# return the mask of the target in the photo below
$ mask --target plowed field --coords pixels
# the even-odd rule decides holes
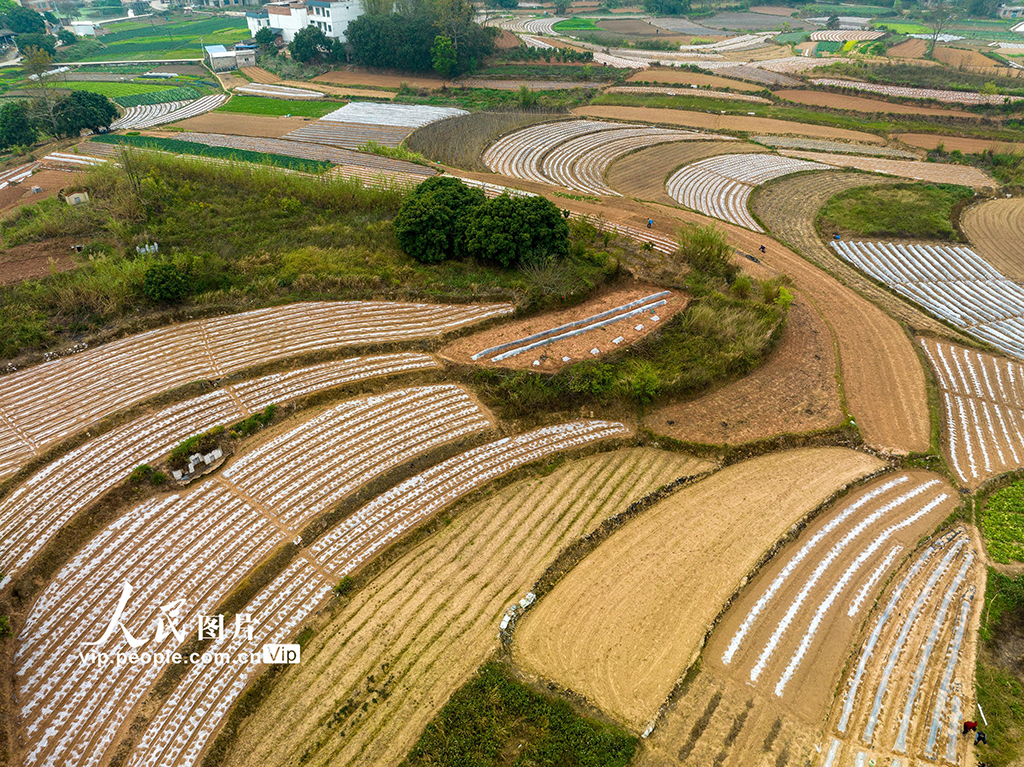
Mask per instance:
[[[304,650],[304,662],[286,677],[241,730],[237,746],[226,762],[231,765],[391,765],[399,763],[427,723],[450,696],[498,645],[497,630],[505,608],[525,594],[559,550],[638,498],[671,480],[707,469],[708,465],[686,456],[647,449],[630,449],[574,461],[541,480],[524,480],[457,514],[454,522],[412,550],[358,592]]]
[[[969,208],[961,218],[961,227],[976,252],[1001,273],[1016,281],[1024,281],[1024,198],[1001,198],[987,201]]]
[[[246,136],[277,138],[309,124],[310,120],[299,117],[277,117],[253,115],[242,115],[227,113],[208,112],[204,114],[175,123],[175,127],[188,131],[218,133]],[[167,135],[162,133],[157,135]]]
[[[878,303],[893,315],[918,327],[948,333],[943,326],[892,296],[844,265],[820,242],[813,221],[822,204],[837,192],[872,181],[845,173],[817,173],[813,178],[791,177],[761,188],[753,201],[753,210],[770,231],[858,291],[840,288],[836,280],[787,250],[771,251],[761,258],[779,271],[788,274],[829,320],[840,347],[844,391],[851,411],[868,444],[903,452],[926,450],[929,444],[929,419],[923,370],[908,338],[896,322],[874,304]]]
[[[796,103],[852,111],[869,114],[880,113],[908,114],[963,117],[965,113],[957,110],[923,107],[889,102],[880,100],[812,90],[782,90],[774,92],[777,97]]]
[[[840,448],[794,450],[757,458],[730,467],[667,498],[621,528],[561,580],[522,621],[516,633],[514,656],[525,668],[580,693],[591,702],[639,731],[645,728],[682,673],[693,662],[708,626],[762,555],[790,528],[840,487],[884,465],[872,456]]]
[[[701,87],[728,88],[741,91],[754,92],[764,90],[763,86],[734,79],[714,75],[691,72],[673,68],[652,67],[636,73],[627,78],[627,82],[646,83],[697,85]]]
[[[928,44],[925,40],[909,39],[904,42],[889,48],[886,55],[892,58],[904,58],[917,59],[923,57],[927,49]]]
[[[663,144],[626,155],[613,163],[607,171],[606,180],[611,187],[624,195],[671,205],[677,204],[665,192],[665,182],[669,175],[681,166],[702,159],[722,154],[765,151],[763,147],[743,141],[694,141]]]
[[[943,63],[958,69],[987,69],[996,67],[996,62],[976,50],[970,50],[941,46],[937,46],[933,54],[935,59]]]
[[[714,444],[737,444],[765,438],[782,433],[801,433],[838,425],[843,419],[836,380],[835,351],[830,331],[815,309],[798,295],[790,310],[782,338],[766,364],[751,374],[692,401],[674,403],[650,413],[646,424],[654,431],[687,441]]]
[[[782,154],[810,161],[825,163],[837,166],[854,168],[865,171],[897,176],[929,183],[956,184],[978,188],[994,189],[998,184],[992,177],[977,168],[949,163],[911,161],[796,150],[783,150]]]
[[[980,153],[990,150],[1001,153],[1021,152],[1024,148],[1024,143],[1020,143],[931,134],[906,133],[895,135],[898,139],[909,145],[927,149],[934,149],[941,145],[947,151],[959,150],[964,153]]]
[[[770,118],[730,115],[717,115],[683,110],[642,107],[599,106],[579,107],[572,112],[580,116],[684,126],[719,131],[739,131],[757,133],[793,134],[871,143],[884,143],[880,137],[862,132],[824,126],[812,125]]]

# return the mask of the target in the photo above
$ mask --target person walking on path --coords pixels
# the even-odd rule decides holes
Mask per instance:
[[[647,224],[647,228],[650,229],[652,228],[653,224],[653,219],[649,218]]]

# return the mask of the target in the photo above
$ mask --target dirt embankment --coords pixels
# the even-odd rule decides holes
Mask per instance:
[[[783,434],[803,433],[837,426],[843,419],[836,379],[836,357],[830,331],[815,309],[798,296],[792,305],[781,340],[766,364],[747,376],[691,401],[673,403],[651,413],[646,422],[652,430],[684,441],[714,444],[740,444]]]

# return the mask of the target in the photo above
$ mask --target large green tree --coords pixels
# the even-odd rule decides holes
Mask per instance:
[[[467,225],[474,210],[485,203],[486,198],[481,190],[469,188],[458,178],[435,176],[424,181],[409,194],[393,221],[394,230],[399,243],[404,251],[421,262],[434,263],[465,255],[465,235]]]
[[[13,146],[28,146],[34,143],[36,137],[36,133],[30,122],[26,103],[22,101],[10,101],[0,106],[0,150],[5,150]]]
[[[24,56],[30,49],[35,48],[44,51],[52,57],[55,53],[56,49],[56,39],[52,36],[47,34],[33,33],[25,33],[16,35],[15,41],[19,50]]]
[[[28,33],[45,33],[46,27],[43,16],[35,11],[20,6],[15,6],[1,15],[0,20],[16,34]]]
[[[84,91],[74,91],[58,101],[54,109],[55,127],[58,135],[72,137],[77,137],[84,128],[96,132],[108,128],[117,115],[116,106],[105,96]]]
[[[293,59],[302,63],[311,63],[321,61],[336,61],[343,57],[343,49],[337,40],[330,38],[321,30],[317,27],[310,25],[296,33],[294,39],[289,45],[289,51]]]
[[[470,215],[465,232],[465,246],[468,254],[481,260],[495,262],[507,268],[547,264],[554,259],[567,257],[569,248],[569,228],[558,208],[543,196],[515,197],[504,194],[475,208]]]
[[[410,3],[402,4],[404,12],[377,14],[365,13],[349,24],[346,33],[356,63],[372,67],[397,69],[407,71],[428,72],[433,70],[435,58],[433,52],[436,40],[440,34],[451,40],[455,53],[455,64],[450,74],[456,75],[473,70],[484,56],[493,53],[496,30],[482,27],[470,21],[461,26],[457,23],[459,8],[449,9],[448,24],[443,23],[436,10],[430,3]]]
[[[434,71],[445,80],[450,77],[455,69],[457,62],[457,57],[455,48],[451,39],[444,35],[437,35],[431,50],[433,66]]]

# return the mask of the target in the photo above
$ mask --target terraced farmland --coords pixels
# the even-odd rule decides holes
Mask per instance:
[[[667,498],[622,527],[564,577],[521,621],[515,636],[514,657],[525,668],[578,693],[640,732],[651,722],[663,700],[694,658],[709,625],[762,555],[794,524],[840,487],[883,466],[873,457],[839,448],[797,450],[760,457],[731,466]],[[760,510],[757,525],[743,524],[752,507]]]
[[[269,405],[288,402],[313,393],[371,378],[437,367],[432,358],[415,352],[361,358],[357,357],[240,382],[135,419],[82,445],[28,478],[0,502],[0,571],[6,575],[4,583],[22,570],[71,518],[123,481],[137,465],[157,461],[190,436],[217,426],[237,422]]]
[[[991,477],[1024,466],[1024,367],[1016,362],[933,339],[922,338],[921,342],[939,385],[943,413],[942,432],[944,450],[954,471],[965,485],[974,486]]]
[[[1024,98],[1020,96],[1009,96],[949,90],[905,87],[839,79],[819,78],[810,81],[815,85],[843,88],[903,98],[932,100],[971,106],[980,105],[994,105],[1018,101]]]
[[[389,146],[398,146],[417,128],[450,117],[467,114],[464,110],[453,108],[352,102],[326,115],[319,120],[286,134],[284,138],[293,141],[302,141],[352,149],[357,149],[370,141]]]
[[[289,305],[180,324],[142,333],[26,369],[0,378],[0,442],[4,455],[15,454],[15,461],[6,461],[1,478],[14,472],[31,455],[118,410],[159,393],[201,379],[218,379],[231,373],[272,360],[340,347],[436,336],[453,329],[513,311],[509,304],[454,306],[376,302],[321,302]]]
[[[621,424],[598,421],[581,421],[546,427],[484,445],[442,463],[402,483],[362,508],[309,550],[309,556],[297,559],[250,602],[246,609],[255,627],[252,637],[227,635],[210,646],[210,653],[228,653],[234,664],[194,664],[147,727],[131,757],[132,765],[195,764],[240,693],[257,674],[257,667],[236,662],[240,653],[257,653],[262,644],[286,641],[313,612],[331,590],[330,575],[339,577],[356,569],[404,533],[465,494],[522,465],[568,449],[581,447],[599,440],[625,436],[630,432]]]
[[[117,120],[110,125],[113,130],[140,130],[193,117],[214,110],[229,98],[223,94],[214,94],[191,101],[177,101],[131,107]]]
[[[184,626],[209,613],[236,584],[277,546],[297,539],[307,522],[375,477],[426,450],[491,426],[490,420],[461,388],[446,385],[397,390],[337,405],[248,452],[218,476],[187,493],[152,501],[133,511],[95,538],[58,574],[27,619],[15,664],[26,744],[25,765],[58,761],[73,765],[101,755],[161,669],[158,664],[129,664],[113,672],[102,664],[79,663],[79,651],[88,653],[92,634],[123,596],[122,582],[141,588],[122,620],[130,635],[104,638],[94,649],[105,652],[130,652],[133,637],[142,637],[160,614],[159,604],[167,594],[176,594],[188,611],[176,616]],[[148,651],[169,651],[183,640],[166,631]],[[282,475],[270,469],[284,461],[292,470]],[[54,723],[61,728],[58,738],[44,734]]]
[[[409,552],[363,588],[305,649],[311,659],[266,699],[259,712],[240,730],[237,745],[226,762],[231,766],[260,762],[284,765],[302,758],[307,764],[392,764],[400,761],[425,725],[452,693],[498,645],[496,630],[507,604],[525,594],[562,547],[592,530],[605,518],[664,483],[705,470],[709,465],[684,456],[647,449],[630,449],[574,461],[542,479],[526,479],[458,513],[453,522]],[[325,726],[325,717],[333,715],[336,701],[345,702],[347,712],[335,726]],[[366,690],[370,676],[379,681],[369,686],[387,692],[384,696]],[[401,624],[403,632],[392,634],[381,628]]]
[[[944,320],[1014,356],[1024,357],[1024,290],[1001,274],[970,249],[965,247],[842,241],[831,243],[836,252],[849,262]]]
[[[982,171],[968,166],[942,163],[859,157],[851,155],[809,151],[783,150],[785,156],[841,167],[850,167],[869,172],[898,176],[931,183],[956,184],[979,188],[994,188],[997,184],[992,178]]]
[[[748,200],[755,187],[773,179],[799,172],[829,169],[828,165],[772,155],[738,154],[721,157],[713,157],[685,166],[672,175],[666,183],[666,190],[670,196],[684,206],[713,217],[759,232],[764,231],[748,210]]]

